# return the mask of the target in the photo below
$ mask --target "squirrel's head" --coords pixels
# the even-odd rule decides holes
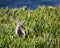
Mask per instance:
[[[20,21],[19,20],[18,25],[23,28],[24,22],[22,21]]]

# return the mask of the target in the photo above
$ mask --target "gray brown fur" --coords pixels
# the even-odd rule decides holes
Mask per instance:
[[[16,34],[20,37],[25,36],[25,32],[23,28],[24,22],[23,21],[19,21],[16,28]]]

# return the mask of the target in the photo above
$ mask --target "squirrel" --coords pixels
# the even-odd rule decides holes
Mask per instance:
[[[23,21],[19,21],[16,27],[16,34],[20,37],[25,36],[25,32],[23,27],[24,23]]]

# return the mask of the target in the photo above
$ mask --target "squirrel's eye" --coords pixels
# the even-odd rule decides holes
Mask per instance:
[[[23,28],[23,24],[21,27]]]

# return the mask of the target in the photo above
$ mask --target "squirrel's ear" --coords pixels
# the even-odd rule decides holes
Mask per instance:
[[[24,24],[26,22],[22,21],[17,21]]]
[[[25,23],[23,21],[19,21],[18,23],[19,25],[23,25]]]

